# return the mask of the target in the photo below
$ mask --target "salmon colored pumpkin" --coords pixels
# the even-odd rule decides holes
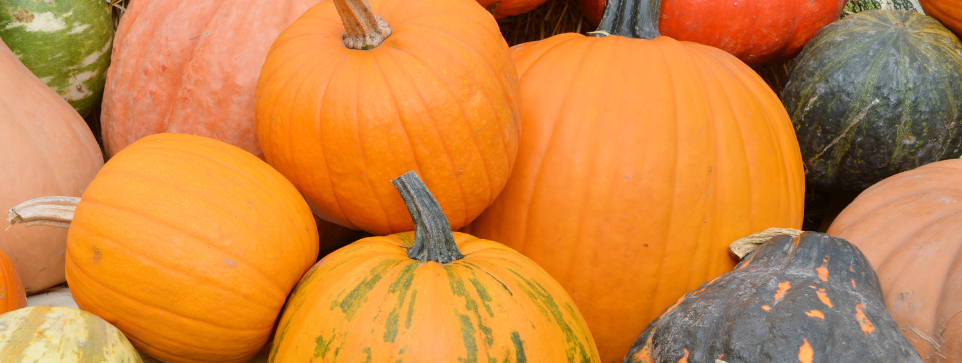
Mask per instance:
[[[164,362],[247,362],[267,342],[285,300],[301,276],[315,262],[318,251],[318,233],[308,205],[292,185],[266,163],[243,150],[212,139],[186,134],[155,134],[130,145],[107,162],[79,200],[58,199],[61,210],[75,204],[75,214],[46,219],[69,223],[66,265],[67,280],[77,305],[118,327],[136,348]],[[28,224],[49,216],[32,211],[57,204],[42,199],[25,202],[12,211]]]
[[[659,28],[664,35],[680,40],[686,40],[713,46],[731,53],[749,65],[754,66],[793,58],[820,29],[838,19],[847,0],[733,0],[729,1],[707,0],[660,0]],[[596,24],[601,21],[606,0],[579,0],[579,4],[589,20]],[[960,0],[941,0],[951,2]]]
[[[495,20],[472,0],[371,0],[339,0],[322,2],[306,12],[280,35],[270,51],[258,82],[256,113],[258,136],[267,161],[290,180],[303,193],[315,214],[326,220],[381,236],[414,228],[401,199],[389,182],[409,170],[417,170],[439,201],[453,227],[458,228],[470,222],[494,201],[510,174],[517,153],[519,108],[516,70]]]
[[[927,15],[931,16],[941,21],[946,27],[950,29],[958,35],[962,35],[962,0],[918,0]]]
[[[407,203],[416,227],[414,231],[360,240],[325,257],[306,274],[292,294],[277,329],[270,357],[270,362],[441,362],[600,363],[597,351],[584,320],[563,288],[534,262],[502,244],[452,232],[440,207],[415,173],[410,172],[393,181]]]
[[[306,10],[321,0],[207,0],[203,1],[152,0],[132,2],[121,20],[116,33],[102,106],[101,120],[104,146],[109,158],[128,145],[148,135],[159,133],[185,133],[213,138],[235,145],[262,158],[254,127],[254,92],[258,75],[270,46],[279,33]]]
[[[536,261],[566,288],[587,320],[604,362],[622,359],[636,336],[660,313],[688,291],[729,270],[737,263],[727,253],[728,244],[740,237],[772,227],[800,227],[803,214],[804,179],[799,149],[787,112],[762,79],[741,61],[715,48],[658,35],[654,24],[637,24],[626,18],[608,18],[602,28],[612,35],[598,38],[569,33],[514,47],[512,51],[521,79],[523,133],[516,167],[500,197],[463,232],[506,244]],[[640,40],[621,35],[642,27],[647,35]]]
[[[0,210],[6,211],[25,200],[50,195],[80,196],[103,164],[103,157],[94,136],[80,115],[64,100],[23,65],[4,43],[0,41],[0,103]],[[9,256],[20,275],[27,295],[64,282],[64,261],[66,230],[48,226],[26,229],[22,226],[15,226],[0,232],[0,248]]]
[[[0,314],[22,308],[26,306],[26,297],[24,288],[19,275],[14,265],[7,255],[0,249]]]
[[[864,191],[840,213],[828,230],[829,234],[852,242],[867,256],[877,270],[887,309],[926,362],[945,363],[962,361],[962,241],[962,160],[952,159],[933,163],[889,177]]]

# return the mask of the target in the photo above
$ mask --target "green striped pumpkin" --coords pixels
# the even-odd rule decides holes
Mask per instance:
[[[18,57],[24,65],[68,102],[82,117],[91,111],[100,100],[105,84],[106,71],[109,63],[114,31],[110,5],[104,0],[2,0],[0,4],[0,37]]]
[[[137,352],[122,333],[116,328],[97,316],[82,310],[65,307],[41,306],[34,306],[16,310],[0,315],[0,363],[127,363],[142,362]]]
[[[818,189],[860,191],[889,176],[939,160],[958,157],[962,151],[962,44],[952,33],[933,18],[913,12],[893,10],[876,10],[859,13],[823,28],[796,59],[781,97],[794,125],[805,165],[807,182]]]
[[[846,4],[841,15],[841,19],[859,12],[870,10],[904,10],[917,12],[921,14],[925,14],[918,0],[849,0]]]

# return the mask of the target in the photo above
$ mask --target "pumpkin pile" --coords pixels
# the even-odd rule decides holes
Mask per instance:
[[[0,175],[0,205],[11,223],[0,235],[0,361],[220,363],[357,362],[653,363],[842,362],[953,362],[962,360],[962,236],[955,226],[962,182],[962,7],[958,0],[701,1],[697,0],[95,0],[49,1],[9,0],[0,15]],[[759,75],[761,68],[785,70],[777,82]]]

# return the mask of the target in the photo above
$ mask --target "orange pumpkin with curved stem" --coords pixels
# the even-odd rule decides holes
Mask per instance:
[[[918,0],[926,14],[937,19],[958,35],[962,35],[962,0]]]
[[[657,34],[657,24],[637,24],[619,14],[646,10],[647,2],[610,2],[632,7],[611,13],[602,28],[612,35],[598,38],[566,33],[538,42],[519,45],[512,50],[521,78],[523,135],[516,167],[504,190],[493,204],[463,232],[510,245],[542,266],[568,290],[588,322],[604,362],[622,359],[637,334],[664,309],[704,282],[730,270],[736,263],[727,253],[728,244],[740,237],[772,227],[800,228],[803,214],[804,180],[801,157],[791,122],[779,99],[756,73],[728,53],[703,45],[679,41]],[[642,29],[644,34],[631,34],[632,29]]]
[[[267,161],[290,180],[304,194],[315,214],[326,220],[381,236],[414,228],[402,200],[393,189],[389,181],[409,170],[417,170],[438,200],[455,229],[470,222],[494,201],[509,176],[517,153],[519,108],[516,71],[494,18],[470,0],[372,0],[369,5],[363,0],[324,1],[309,10],[278,37],[262,70],[257,89],[256,114],[258,137]]]

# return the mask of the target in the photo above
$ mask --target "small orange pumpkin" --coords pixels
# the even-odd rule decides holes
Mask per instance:
[[[266,343],[288,294],[306,270],[315,262],[318,251],[318,233],[307,203],[289,182],[260,159],[239,148],[212,139],[186,134],[155,134],[130,145],[109,160],[78,201],[63,199],[61,209],[77,206],[72,218],[68,212],[55,219],[69,224],[65,276],[78,306],[103,318],[121,330],[136,348],[165,362],[247,362]],[[50,206],[41,199],[24,203],[12,211],[26,222],[55,218],[31,211]]]
[[[0,249],[0,314],[22,308],[26,306],[26,297],[24,288],[19,275],[14,265],[7,255]]]
[[[390,181],[409,170],[416,170],[436,196],[455,230],[471,221],[493,202],[509,176],[517,153],[519,108],[516,71],[495,20],[475,3],[467,0],[371,0],[339,0],[322,2],[309,10],[278,37],[261,72],[256,95],[256,122],[259,141],[267,161],[290,180],[304,194],[315,214],[326,220],[381,236],[414,228],[401,198],[392,188]]]

